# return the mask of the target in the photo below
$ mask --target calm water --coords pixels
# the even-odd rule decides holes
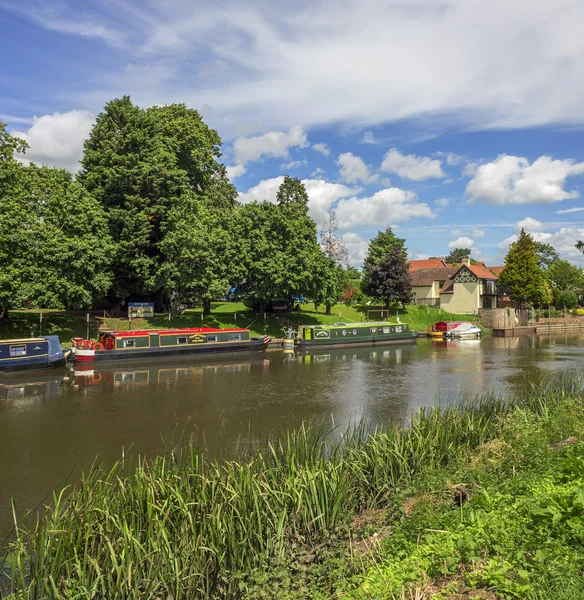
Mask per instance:
[[[438,401],[445,405],[461,397],[494,390],[501,393],[512,392],[525,384],[526,377],[536,381],[549,371],[581,368],[584,363],[584,335],[524,338],[490,338],[479,341],[445,342],[421,339],[414,345],[321,351],[317,354],[287,356],[280,352],[240,356],[230,359],[206,361],[189,359],[108,367],[92,374],[64,370],[45,374],[0,376],[0,538],[11,529],[11,496],[21,513],[40,504],[55,486],[59,486],[73,468],[73,481],[98,455],[108,463],[118,458],[123,448],[149,455],[162,452],[172,444],[193,436],[211,452],[234,448],[238,440],[274,433],[305,420],[318,421],[331,418],[342,427],[362,419],[372,423],[393,419],[407,419],[411,410]]]

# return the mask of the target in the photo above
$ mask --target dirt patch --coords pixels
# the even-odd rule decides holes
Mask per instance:
[[[499,600],[501,597],[489,590],[485,589],[469,589],[460,576],[454,576],[437,580],[433,582],[422,592],[426,595],[419,596],[420,600],[440,599],[441,600]]]
[[[474,467],[481,463],[487,462],[493,464],[505,459],[505,454],[511,447],[510,445],[502,440],[494,439],[477,447],[470,461],[471,466]]]
[[[550,447],[554,450],[559,450],[564,447],[568,445],[572,445],[577,444],[578,440],[575,436],[571,436],[561,441],[553,444],[552,443]]]
[[[378,527],[384,523],[387,517],[387,512],[383,509],[368,509],[353,517],[351,524],[352,528],[359,530],[369,526]]]

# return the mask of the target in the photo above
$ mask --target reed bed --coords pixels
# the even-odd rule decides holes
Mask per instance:
[[[339,438],[324,427],[303,426],[269,442],[254,454],[237,460],[209,459],[192,444],[152,460],[123,458],[109,469],[96,463],[75,488],[55,492],[51,505],[32,523],[15,519],[15,532],[0,561],[7,597],[15,599],[68,598],[164,599],[236,597],[238,582],[248,574],[279,557],[296,544],[316,544],[366,509],[382,507],[396,490],[424,469],[446,465],[463,453],[497,436],[502,416],[516,406],[538,412],[551,409],[564,398],[582,394],[582,378],[555,378],[510,400],[488,395],[454,407],[422,409],[407,427],[389,425],[370,432],[363,425],[352,428]]]

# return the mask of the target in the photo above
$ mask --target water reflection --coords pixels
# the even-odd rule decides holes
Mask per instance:
[[[420,340],[414,345],[329,350],[287,355],[277,352],[239,356],[226,360],[179,360],[83,370],[77,369],[0,379],[0,508],[0,535],[9,527],[11,519],[10,497],[14,495],[20,508],[35,507],[54,486],[60,485],[72,466],[77,468],[74,477],[99,455],[108,463],[118,458],[122,447],[148,456],[165,450],[169,445],[192,437],[212,453],[231,451],[238,443],[267,437],[304,421],[334,421],[340,430],[360,420],[373,424],[390,420],[404,421],[419,407],[438,402],[446,404],[487,391],[511,392],[526,385],[526,381],[540,381],[550,370],[580,368],[584,354],[584,334],[514,338],[486,338],[482,340]]]

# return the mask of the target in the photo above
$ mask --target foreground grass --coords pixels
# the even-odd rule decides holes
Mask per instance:
[[[422,411],[408,428],[390,427],[369,436],[361,427],[346,433],[342,439],[323,430],[302,428],[237,461],[209,460],[192,446],[149,462],[123,460],[108,470],[95,466],[73,492],[56,492],[51,507],[33,523],[20,522],[3,559],[5,584],[13,598],[160,598],[277,598],[287,600],[306,598],[424,598],[435,592],[443,595],[489,589],[492,597],[568,597],[556,594],[579,587],[583,568],[584,444],[556,444],[571,435],[580,440],[584,432],[582,380],[557,380],[505,403],[489,396],[472,405]],[[470,491],[470,501],[460,508],[452,503],[453,485],[463,483]]]
[[[158,314],[148,319],[135,319],[130,323],[127,318],[105,318],[101,315],[93,314],[90,320],[90,337],[96,337],[98,328],[102,323],[113,331],[119,331],[156,328],[198,327],[202,326],[223,328],[237,326],[251,329],[253,335],[258,337],[266,335],[276,338],[282,337],[288,327],[296,327],[300,324],[318,324],[333,323],[341,321],[349,323],[367,321],[367,311],[381,309],[381,306],[347,306],[339,303],[332,308],[332,315],[325,315],[323,305],[317,310],[312,303],[302,305],[300,312],[272,314],[267,312],[266,318],[250,310],[241,302],[217,302],[212,304],[212,313],[203,319],[199,310],[187,310],[184,314],[169,320],[168,314]],[[85,314],[62,311],[43,311],[42,333],[59,335],[63,344],[68,345],[71,337],[85,337],[87,327]],[[428,326],[440,320],[468,320],[470,315],[457,315],[448,313],[432,307],[418,306],[409,306],[404,309],[392,309],[390,320],[399,318],[401,322],[409,324],[412,330],[426,330]],[[35,336],[39,334],[40,324],[39,312],[34,310],[11,311],[9,317],[0,323],[0,339]]]

